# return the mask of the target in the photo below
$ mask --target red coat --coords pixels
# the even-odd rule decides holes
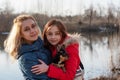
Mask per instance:
[[[75,41],[77,40],[73,40],[69,41],[71,40],[68,38],[67,40],[70,40],[67,42],[71,41],[69,42],[71,43],[67,45],[66,50],[69,55],[69,59],[65,62],[65,67],[66,71],[65,73],[62,69],[55,66],[51,64],[49,66],[48,73],[47,73],[49,77],[56,78],[54,79],[61,80],[74,80],[75,75],[76,71],[79,66],[80,61],[79,52],[79,43]],[[52,56],[54,57],[56,54],[56,49],[54,49],[56,48],[52,49]]]

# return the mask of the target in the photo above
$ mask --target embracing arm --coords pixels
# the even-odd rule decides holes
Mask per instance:
[[[32,80],[37,80],[46,79],[47,77],[48,76],[44,73],[40,74],[41,75],[37,75],[33,73],[32,74],[31,68],[33,65],[37,65],[38,63],[38,61],[35,57],[28,53],[29,54],[25,54],[23,55],[18,59],[20,67],[22,71],[24,76],[27,78],[31,79]],[[33,55],[35,55],[34,53]]]
[[[47,74],[49,77],[61,80],[73,80],[75,76],[76,72],[77,69],[80,62],[79,56],[78,52],[79,54],[79,44],[73,44],[71,45],[70,45],[66,48],[66,52],[67,51],[69,55],[69,59],[65,62],[65,67],[66,71],[65,73],[62,69],[55,66],[51,64],[50,64],[48,68],[48,64],[47,66],[44,62],[39,61],[43,64],[41,64],[33,66],[32,67],[32,72],[38,74],[40,74],[44,72],[47,72]]]
[[[47,73],[49,77],[51,77],[62,80],[73,80],[77,69],[80,61],[79,56],[78,52],[79,54],[79,44],[71,44],[73,45],[69,45],[66,49],[66,51],[67,51],[69,55],[69,59],[66,61],[65,66],[66,72],[65,72],[61,69],[54,66],[52,64],[50,65]]]

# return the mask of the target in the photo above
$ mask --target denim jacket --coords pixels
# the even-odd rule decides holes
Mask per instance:
[[[50,64],[52,59],[51,60],[51,55],[50,51],[49,51],[43,47],[43,43],[41,39],[39,37],[34,43],[30,45],[28,44],[22,44],[19,50],[18,57],[18,62],[21,70],[25,79],[26,80],[52,80],[52,79],[48,77],[46,73],[44,73],[37,75],[31,72],[31,67],[37,64],[39,64],[41,63],[37,60],[39,59],[43,60],[46,64]]]

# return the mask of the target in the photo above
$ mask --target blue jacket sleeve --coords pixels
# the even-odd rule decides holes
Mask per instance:
[[[23,55],[18,59],[21,71],[23,72],[23,76],[29,80],[50,80],[52,79],[48,78],[46,73],[43,73],[39,75],[34,74],[31,72],[31,68],[33,65],[40,64],[38,61],[38,59],[33,55],[36,55],[32,53],[28,53]]]

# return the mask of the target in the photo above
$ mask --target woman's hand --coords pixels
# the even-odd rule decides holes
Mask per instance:
[[[33,74],[34,72],[36,75],[47,72],[49,67],[48,65],[43,62],[43,61],[39,59],[39,62],[42,63],[34,66],[33,65],[31,70]]]

